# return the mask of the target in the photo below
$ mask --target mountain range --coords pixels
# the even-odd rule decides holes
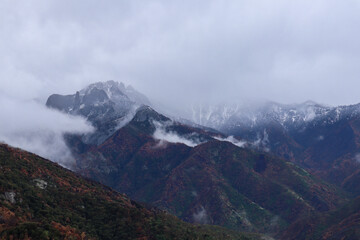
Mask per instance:
[[[218,130],[248,143],[253,147],[276,155],[305,168],[325,180],[335,184],[356,195],[360,193],[357,182],[360,164],[359,160],[359,136],[360,104],[347,106],[331,107],[309,101],[302,104],[283,105],[271,102],[254,108],[246,109],[237,105],[212,107],[193,108],[193,120]]]
[[[132,89],[129,94],[125,85],[111,81],[94,84],[72,95],[51,95],[47,102],[47,106],[71,114],[83,116],[97,128],[94,133],[83,135],[67,135],[66,138],[76,160],[72,167],[73,171],[104,184],[136,200],[148,203],[173,214],[188,222],[219,225],[236,230],[259,232],[266,233],[279,238],[286,235],[286,229],[296,225],[302,219],[307,219],[313,216],[325,216],[327,212],[336,211],[359,193],[358,181],[359,175],[358,151],[359,125],[359,105],[336,107],[325,106],[309,101],[302,104],[284,105],[271,102],[255,107],[241,107],[237,105],[223,105],[192,108],[192,118],[188,120],[168,117],[154,110],[145,96]],[[136,97],[130,94],[135,92]]]

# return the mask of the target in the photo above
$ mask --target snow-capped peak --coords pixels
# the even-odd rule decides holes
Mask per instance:
[[[319,124],[332,123],[340,120],[341,118],[360,113],[360,106],[356,105],[350,106],[331,107],[319,104],[313,101],[308,101],[298,104],[281,104],[274,102],[268,102],[264,104],[256,106],[257,107],[235,104],[207,105],[200,105],[192,106],[190,116],[192,121],[198,124],[213,128],[220,130],[239,127],[246,128],[251,128],[271,122],[279,124],[286,129],[293,128],[299,128],[307,124]]]

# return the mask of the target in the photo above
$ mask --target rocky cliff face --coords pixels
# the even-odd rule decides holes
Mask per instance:
[[[83,141],[88,143],[97,144],[101,143],[119,128],[131,120],[135,113],[137,108],[145,104],[150,104],[149,100],[145,96],[138,92],[130,86],[126,87],[123,83],[119,83],[114,81],[108,81],[106,82],[100,82],[92,84],[85,88],[71,95],[62,95],[54,94],[49,97],[46,103],[48,107],[62,111],[69,114],[82,116],[92,123],[97,130],[93,133],[83,137]]]

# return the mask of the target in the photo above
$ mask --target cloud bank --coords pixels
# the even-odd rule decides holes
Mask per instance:
[[[86,133],[92,131],[92,127],[82,118],[69,116],[56,111],[48,109],[42,105],[34,101],[16,100],[8,97],[0,96],[0,107],[1,111],[0,120],[0,141],[4,142],[8,144],[37,154],[41,156],[54,161],[66,167],[70,167],[73,159],[70,151],[66,145],[63,138],[63,133]]]
[[[43,99],[53,92],[66,93],[73,92],[92,82],[112,79],[129,83],[158,102],[176,107],[195,102],[240,101],[244,99],[268,99],[281,102],[302,102],[309,99],[328,104],[346,104],[360,102],[360,98],[357,91],[360,87],[360,50],[359,46],[360,4],[358,0],[340,1],[336,0],[292,1],[281,0],[273,1],[232,0],[226,1],[205,0],[187,1],[143,0],[98,2],[94,0],[65,1],[43,0],[2,0],[0,4],[0,36],[7,36],[0,39],[0,86],[9,93],[22,94]]]

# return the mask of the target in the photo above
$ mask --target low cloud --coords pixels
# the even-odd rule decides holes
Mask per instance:
[[[133,106],[127,114],[118,121],[117,129],[120,129],[129,123],[134,117],[139,107],[140,106],[137,105]]]
[[[0,141],[19,148],[29,151],[56,162],[66,167],[70,167],[73,159],[71,153],[66,144],[63,137],[64,133],[88,133],[94,129],[83,118],[70,116],[54,110],[49,109],[41,104],[34,101],[24,100],[16,100],[10,97],[0,96],[0,107],[1,111],[0,120]]]
[[[227,138],[216,137],[212,137],[215,139],[220,141],[224,141],[229,142],[235,145],[236,146],[241,147],[245,147],[243,146],[247,143],[245,141],[241,141],[237,139],[232,136],[228,136]]]
[[[167,131],[166,127],[172,124],[170,123],[162,123],[154,121],[153,124],[155,125],[156,129],[153,135],[153,138],[161,141],[155,146],[158,147],[166,147],[166,142],[175,143],[181,143],[186,145],[190,147],[194,147],[202,143],[199,139],[194,139],[194,135],[185,136],[181,136],[175,132],[173,131]]]
[[[168,142],[163,140],[160,140],[151,148],[156,149],[163,149],[167,148]]]
[[[319,135],[321,136],[318,136],[317,140],[320,141],[324,140],[324,136],[323,135]]]
[[[355,161],[360,164],[360,153],[357,153],[355,156]]]
[[[208,222],[208,217],[206,209],[202,206],[201,206],[200,210],[196,213],[193,214],[193,216],[194,222],[202,224],[207,224]]]
[[[261,135],[258,131],[257,137],[257,141],[256,139],[253,143],[250,143],[255,147],[260,149],[266,152],[268,152],[270,151],[269,144],[269,136],[266,130],[265,128],[261,137]]]

